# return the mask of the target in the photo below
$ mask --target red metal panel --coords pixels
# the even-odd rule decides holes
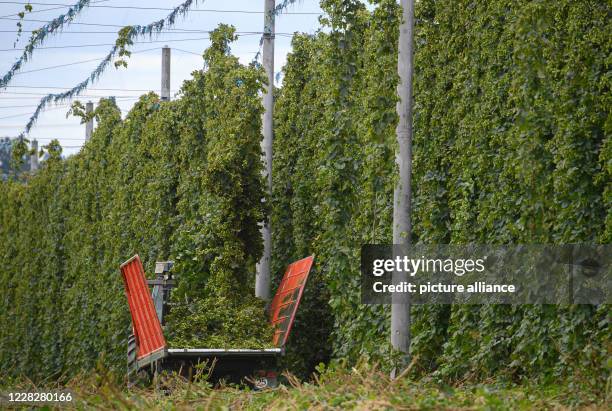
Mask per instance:
[[[138,347],[137,358],[140,359],[156,351],[166,348],[166,342],[163,333],[146,280],[144,270],[139,256],[135,255],[120,266],[122,277],[124,281],[126,294],[132,319],[132,323]]]
[[[289,336],[302,295],[315,256],[310,256],[289,265],[286,271],[270,306],[270,322],[276,329],[273,339],[274,346],[284,346]]]

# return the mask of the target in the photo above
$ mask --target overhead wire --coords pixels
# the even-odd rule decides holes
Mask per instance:
[[[0,117],[0,120],[4,119],[15,118],[24,116],[31,115],[31,112],[27,112],[29,113],[23,113]],[[54,111],[62,109],[66,109],[67,106],[64,106],[60,107],[54,107],[47,110],[48,111]]]
[[[72,6],[70,5],[64,5],[62,6],[49,8],[40,10],[36,9],[30,10],[27,14],[39,13],[49,11],[57,10],[61,9]],[[16,2],[4,2],[7,4],[20,4],[18,5],[34,4],[29,2],[24,3]],[[19,16],[19,13],[14,13],[16,14],[11,14],[3,16],[0,16],[0,18],[16,16]],[[100,3],[109,1],[111,0],[99,0],[97,1],[92,1],[91,4],[96,3]],[[45,3],[39,3],[39,5],[49,5],[51,4]]]
[[[88,8],[99,8],[120,9],[143,10],[168,11],[174,10],[171,8],[154,7],[134,6],[104,5],[89,5]],[[224,13],[249,14],[264,14],[264,11],[254,10],[245,10],[235,9],[231,10],[223,9],[193,9],[192,12]],[[66,7],[70,7],[70,4],[56,3],[46,3],[28,2],[28,4],[35,5],[59,6]],[[278,14],[295,15],[320,15],[320,12],[283,12]],[[0,1],[0,4],[24,4],[24,3],[13,1]]]
[[[165,29],[157,33],[154,35],[164,34],[203,33],[209,33],[209,30],[189,29],[180,30],[178,29]],[[119,33],[116,31],[106,31],[99,30],[95,31],[58,31],[53,34],[57,34],[61,33],[62,35],[69,34],[113,34],[117,35]],[[0,30],[0,33],[18,33],[18,30]],[[22,33],[33,33],[35,30],[23,30]]]
[[[65,67],[87,63],[92,62],[99,62],[102,60],[99,58],[94,58],[96,59],[91,59],[62,64],[35,69],[17,72],[13,75],[21,75],[29,73],[36,72],[53,69]],[[159,46],[154,48],[146,49],[144,50],[132,51],[131,54],[141,53],[161,49]]]
[[[20,85],[10,85],[6,88],[17,88],[38,89],[40,88],[45,89],[70,89],[70,87],[52,86],[42,86]],[[126,91],[145,92],[152,91],[149,89],[135,89],[113,88],[88,88],[88,90],[109,91]]]
[[[80,25],[89,26],[108,27],[123,28],[131,25],[124,25],[108,24],[98,23],[76,22],[71,21],[68,25]],[[17,18],[10,18],[0,17],[1,21],[2,20],[21,21],[26,22],[49,23],[47,20],[32,19],[24,19],[24,20]],[[173,29],[179,31],[179,29]]]
[[[80,124],[76,124],[72,123],[64,124],[56,123],[58,124],[46,124],[40,125],[40,127],[55,128],[65,127],[69,127],[80,126]],[[17,125],[13,124],[14,125],[0,125],[0,128],[18,128],[24,126],[21,124]]]
[[[124,100],[137,99],[142,96],[125,96],[93,95],[80,95],[80,97],[91,99],[103,98],[107,98],[112,97],[117,100],[123,101]],[[37,101],[40,100],[40,95],[36,96],[30,97],[6,97],[0,96],[0,102],[6,102],[14,100],[33,100]]]
[[[158,32],[151,34],[156,36],[160,35],[171,34],[209,34],[214,30],[192,29],[185,29],[181,30],[177,29],[165,29]],[[103,31],[99,30],[97,31],[73,31],[61,32],[61,34],[117,34],[117,31]],[[249,33],[260,34],[264,32],[259,31],[237,31],[236,34],[242,34]],[[18,30],[0,30],[0,33],[18,33]],[[277,32],[274,34],[283,35],[293,35],[293,33],[287,32]],[[32,31],[25,31],[24,29],[23,33],[32,33]]]
[[[57,139],[57,140],[74,141],[86,141],[86,139],[84,138],[67,138],[61,137],[57,138],[51,137],[45,137],[35,138],[31,137],[30,139],[33,140],[42,141],[46,140],[49,141]]]
[[[47,93],[42,92],[38,93],[22,92],[14,92],[10,91],[12,92],[4,92],[0,93],[0,97],[6,95],[31,95],[36,97],[27,97],[30,98],[36,98],[39,96],[47,94]],[[103,97],[107,94],[100,96],[101,95],[88,94],[84,94],[86,95],[81,95],[81,97]],[[116,97],[124,97],[128,98],[133,97],[139,97],[135,95],[122,95]],[[112,91],[122,91],[118,89],[116,90],[109,90]],[[147,90],[143,92],[148,92],[152,90]]]
[[[40,114],[50,102],[58,103],[64,100],[71,99],[80,94],[89,86],[98,79],[110,64],[117,54],[121,57],[132,54],[125,50],[126,42],[129,46],[135,38],[160,31],[167,27],[173,27],[177,18],[185,17],[194,5],[198,5],[198,0],[186,0],[174,8],[163,19],[154,21],[144,26],[139,25],[123,27],[127,29],[123,44],[115,44],[89,75],[71,89],[61,93],[51,93],[41,98],[39,104],[22,131],[19,136],[21,138],[30,131]],[[45,37],[36,33],[19,59],[12,65],[10,70],[2,77],[1,85],[7,85],[16,72],[21,68],[22,64],[32,56],[32,44],[36,35],[40,44]],[[70,7],[67,13],[68,17],[61,15],[43,26],[40,33],[48,33],[49,27],[51,30],[60,29],[66,23],[72,22],[72,17],[82,9],[83,0],[74,7]],[[126,65],[125,61],[121,60],[117,63]]]
[[[94,61],[99,61],[99,59],[89,59],[80,61],[51,66],[20,72],[14,74],[23,74],[87,63]],[[94,7],[116,9],[122,8],[127,9],[156,10],[163,10],[174,11],[171,15],[177,13],[179,7],[172,9],[152,7],[114,6],[102,6],[90,5],[89,7]],[[261,11],[238,10],[194,9],[192,11],[200,12],[204,11],[211,12],[236,13],[261,14],[266,13]],[[43,100],[57,95],[50,94],[42,99],[36,111],[28,123],[25,130],[27,133],[35,120],[40,110],[44,109],[43,104],[47,104]],[[123,28],[127,25],[73,22],[71,21],[69,24],[88,26],[111,27]],[[136,44],[149,43],[158,43],[180,41],[196,41],[208,39],[208,37],[204,38],[192,39],[155,40],[142,42],[135,42]],[[99,46],[98,45],[78,45],[42,47],[51,49],[91,47]],[[274,12],[279,14],[314,15],[320,15],[321,13],[298,12],[294,13],[288,12],[280,13],[281,5]],[[16,19],[8,17],[0,17],[0,19],[9,20],[19,20],[25,22],[29,21],[33,22],[37,21],[47,23],[47,21],[34,19]],[[28,2],[32,4],[57,5],[63,7],[72,7],[68,4],[52,3],[36,3]],[[201,55],[198,53],[175,48],[177,51],[195,55]],[[158,47],[149,49],[136,51],[131,53],[140,53],[159,49]],[[0,4],[24,4],[19,2],[0,1]],[[173,30],[173,34],[189,32],[186,30]],[[251,33],[244,33],[243,35],[261,34],[263,32],[253,32]],[[276,33],[276,35],[281,36],[285,35],[290,36],[290,33]],[[288,4],[294,2],[285,0],[282,5]],[[1,118],[16,117],[20,115],[15,115]],[[73,91],[68,89],[66,94]],[[0,50],[1,51],[15,51],[14,50]],[[108,59],[108,57],[101,61],[101,63]],[[99,44],[105,46],[110,44]]]
[[[31,115],[31,111],[27,113],[21,113],[13,115],[6,116],[0,117],[0,120],[15,118]],[[39,127],[57,127],[70,126],[74,126],[74,124],[69,123],[67,124],[54,124],[42,125]],[[59,107],[53,107],[45,111],[47,112],[52,111],[63,110],[67,110],[71,106],[63,106]],[[20,127],[22,126],[6,125],[0,125],[0,128],[9,128]],[[126,111],[128,110],[120,109],[120,111]]]
[[[33,10],[27,13],[29,14],[34,13],[38,13],[48,11],[57,10],[65,8],[65,7],[61,6],[63,7],[56,7],[40,10]],[[13,13],[15,14],[10,14],[2,16],[0,16],[0,19],[2,19],[10,17],[19,16],[19,13]],[[105,0],[103,1],[107,1],[109,0]]]
[[[202,53],[193,52],[193,51],[184,50],[174,47],[173,46],[172,50],[181,52],[195,55],[202,56]]]
[[[155,40],[147,41],[142,41],[134,42],[133,45],[142,44],[165,43],[170,43],[190,41],[196,41],[207,40],[211,37],[198,37],[200,38],[176,39]],[[100,43],[96,44],[72,45],[57,46],[53,46],[37,47],[37,50],[50,49],[80,48],[91,47],[110,46],[114,46],[116,43]],[[246,36],[257,35],[262,34],[259,32],[244,32],[238,36]],[[0,49],[0,52],[22,51],[25,49]],[[23,71],[19,73],[24,73]]]
[[[28,105],[22,105],[4,106],[0,106],[0,109],[7,109],[22,108],[26,108],[34,106],[32,105],[34,104],[30,104]],[[67,106],[69,105],[64,105]]]

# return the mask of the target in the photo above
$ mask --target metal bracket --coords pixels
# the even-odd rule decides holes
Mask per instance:
[[[147,283],[151,286],[153,286],[152,295],[157,315],[162,326],[164,325],[164,318],[168,311],[168,303],[170,296],[171,289],[175,287],[175,282],[174,275],[170,272],[174,264],[172,261],[164,261],[162,262],[156,262],[155,269],[156,278],[153,280],[147,280]]]

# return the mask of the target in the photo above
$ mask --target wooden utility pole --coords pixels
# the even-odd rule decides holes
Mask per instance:
[[[414,36],[414,0],[399,0],[402,7],[402,20],[400,24],[398,66],[399,83],[397,89],[399,100],[396,107],[399,120],[396,132],[399,150],[396,154],[396,160],[399,170],[399,179],[394,191],[393,228],[393,244],[404,244],[410,246],[411,226],[411,183],[412,161],[412,99],[413,89],[412,85]],[[394,348],[404,354],[402,364],[398,364],[392,375],[400,368],[406,366],[409,354],[410,340],[410,305],[408,293],[394,293],[391,317],[391,343]],[[393,272],[393,283],[409,280],[406,272]]]
[[[170,101],[170,76],[171,54],[171,49],[167,45],[162,48],[162,62],[161,85],[161,101]]]
[[[86,141],[90,141],[93,131],[93,119],[94,118],[90,119],[86,122]],[[86,104],[86,114],[89,114],[93,112],[93,102],[89,101]]]
[[[30,171],[33,172],[37,170],[38,170],[39,166],[38,149],[38,143],[36,139],[33,139],[31,143],[31,148],[32,152],[30,156]]]
[[[265,0],[264,23],[263,46],[262,59],[268,82],[264,91],[263,101],[265,110],[262,123],[263,134],[262,149],[264,157],[265,173],[268,194],[271,198],[272,190],[273,131],[274,81],[274,49],[275,17],[274,13],[275,5],[275,0]],[[257,267],[255,293],[256,297],[266,300],[270,299],[270,271],[271,249],[271,234],[270,221],[268,217],[264,222],[262,229],[262,234],[264,245],[264,254]]]

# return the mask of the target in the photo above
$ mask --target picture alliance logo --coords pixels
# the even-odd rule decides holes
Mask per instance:
[[[478,259],[428,258],[424,256],[416,259],[405,256],[398,256],[392,259],[373,259],[372,274],[377,277],[383,276],[385,273],[402,272],[408,273],[410,276],[414,276],[418,273],[440,273],[453,274],[457,276],[462,276],[467,273],[472,273],[474,272],[481,273],[485,271],[485,264],[487,256]]]

